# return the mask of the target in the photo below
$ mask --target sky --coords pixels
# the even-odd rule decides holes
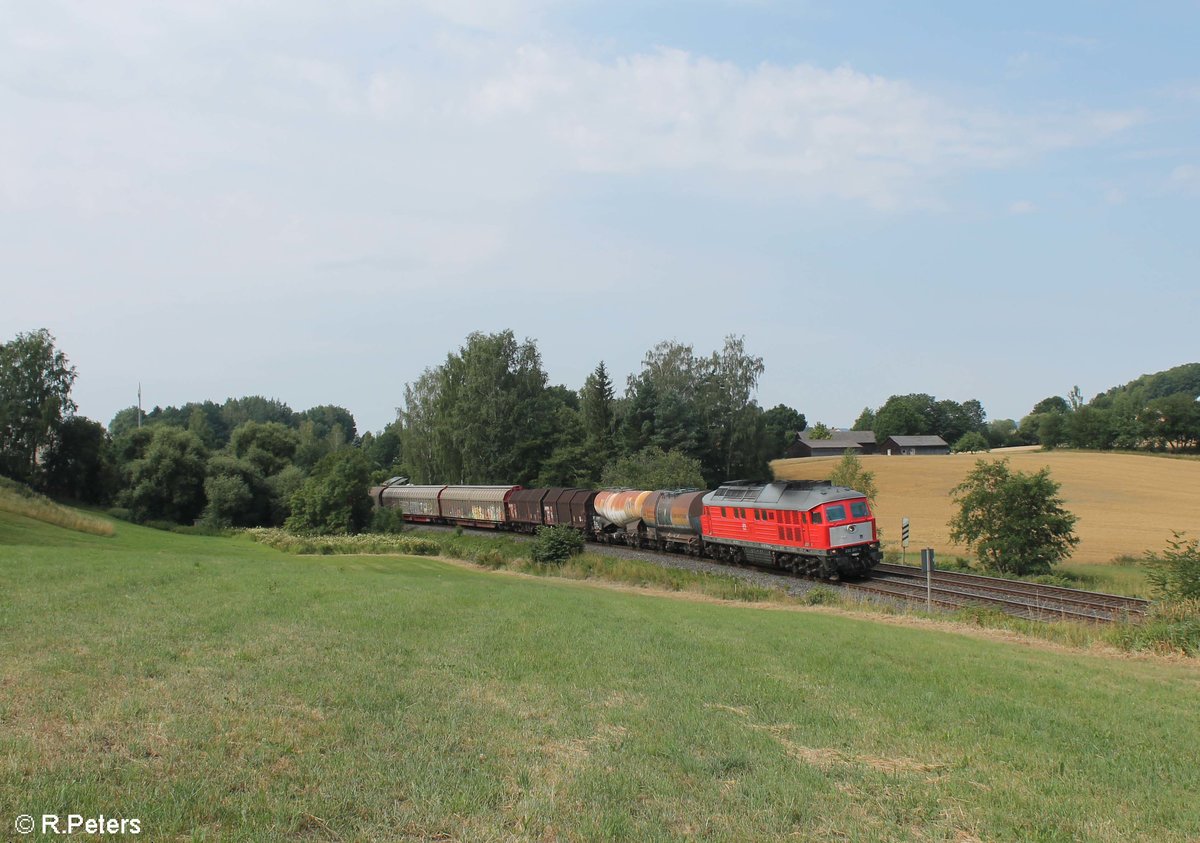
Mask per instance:
[[[551,382],[577,389],[602,359],[620,386],[657,341],[676,340],[707,356],[735,334],[766,364],[756,399],[765,407],[783,403],[831,426],[850,426],[863,408],[912,391],[983,404],[990,418],[1022,418],[1038,400],[1079,387],[1086,398],[1146,373],[1200,360],[1200,58],[1200,3],[944,3],[609,0],[413,0],[409,2],[0,0],[0,342],[44,326],[77,368],[77,412],[105,423],[142,393],[146,408],[256,394],[281,399],[297,410],[333,403],[351,410],[361,431],[383,429],[403,402],[404,387],[479,330],[535,339]]]

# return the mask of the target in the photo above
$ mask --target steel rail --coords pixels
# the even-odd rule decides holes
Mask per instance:
[[[1129,614],[1144,615],[1149,606],[1149,601],[1143,599],[1034,583],[1027,583],[1009,579],[957,572],[935,571],[933,575],[934,582],[960,585],[966,588],[975,588],[985,591],[1028,596],[1050,604],[1065,604],[1091,608],[1117,614]],[[885,575],[889,574],[924,581],[924,575],[919,568],[886,564],[876,565],[875,571]]]

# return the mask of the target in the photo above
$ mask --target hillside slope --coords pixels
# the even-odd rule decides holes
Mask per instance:
[[[0,511],[0,803],[34,815],[57,810],[140,818],[146,840],[959,840],[1187,841],[1200,836],[1196,663],[1070,652],[815,611],[782,611],[662,599],[574,582],[532,580],[398,556],[295,557],[237,538],[182,536],[124,524],[113,538],[100,538]]]
[[[1060,492],[1068,509],[1080,518],[1076,529],[1081,540],[1072,557],[1073,562],[1104,563],[1122,555],[1140,556],[1145,550],[1162,550],[1173,529],[1200,533],[1200,461],[1112,453],[1013,449],[984,454],[910,457],[862,456],[863,469],[875,472],[879,493],[876,508],[886,547],[899,547],[901,517],[911,518],[911,552],[930,545],[941,554],[965,555],[965,549],[950,543],[948,523],[956,510],[950,492],[981,459],[1009,458],[1013,471],[1033,472],[1049,466],[1052,478],[1063,485]],[[775,460],[771,466],[778,479],[825,479],[841,458]]]

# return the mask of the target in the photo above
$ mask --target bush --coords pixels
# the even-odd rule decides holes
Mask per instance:
[[[1200,599],[1200,540],[1187,540],[1183,532],[1173,531],[1166,550],[1162,555],[1157,557],[1147,552],[1145,562],[1148,569],[1147,578],[1156,590],[1159,596],[1168,600],[1191,600]]]
[[[972,431],[965,434],[959,439],[955,443],[952,448],[953,453],[966,453],[987,452],[991,450],[988,440],[981,432],[976,431]]]
[[[437,541],[427,538],[374,534],[320,536],[316,535],[296,535],[281,529],[265,528],[253,528],[245,532],[253,540],[282,551],[297,554],[339,555],[344,554],[401,554],[421,556],[436,556],[443,552],[443,548]]]
[[[497,549],[484,549],[472,555],[471,560],[477,564],[493,569],[504,568],[507,564],[507,560],[503,552]]]
[[[825,586],[817,585],[806,592],[802,598],[803,602],[808,605],[829,605],[839,603],[840,599],[837,593],[832,589]]]
[[[583,535],[571,527],[564,526],[540,527],[537,532],[537,537],[532,546],[531,558],[536,564],[563,564],[571,557],[582,552],[584,547]]]
[[[333,535],[358,533],[370,522],[372,515],[372,502],[367,490],[369,467],[360,450],[347,448],[330,454],[319,462],[312,475],[291,498],[291,514],[286,522],[286,528],[294,532]]]
[[[1161,603],[1153,606],[1143,622],[1116,625],[1112,637],[1118,645],[1131,650],[1147,650],[1170,653],[1183,653],[1190,656],[1200,655],[1200,599]]]
[[[374,510],[368,532],[386,534],[401,534],[405,528],[403,513],[398,507],[380,507]]]

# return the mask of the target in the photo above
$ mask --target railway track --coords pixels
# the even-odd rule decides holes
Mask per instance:
[[[1118,620],[1140,620],[1145,614],[1150,602],[1140,599],[963,573],[934,571],[930,592],[933,604],[946,608],[960,608],[973,605],[994,608],[1011,615],[1037,620],[1072,620],[1088,622],[1110,622]],[[881,564],[874,569],[871,580],[860,583],[846,583],[851,590],[925,603],[927,597],[925,574],[917,567]]]
[[[1107,622],[1126,619],[1139,621],[1146,611],[1149,602],[1139,599],[969,574],[938,571],[933,578],[932,603],[941,609],[954,610],[969,606],[986,606],[1017,616],[1040,621],[1069,620],[1088,622]],[[595,552],[638,559],[664,565],[737,577],[765,587],[779,588],[793,594],[799,594],[819,585],[884,599],[926,603],[926,588],[924,574],[916,567],[885,564],[876,565],[870,580],[830,583],[800,577],[773,567],[753,565],[733,566],[691,556],[616,545],[589,543]],[[447,531],[455,529],[449,526],[423,525],[424,529]],[[524,541],[533,539],[522,534],[505,534]],[[494,531],[468,529],[472,532],[491,535]]]

